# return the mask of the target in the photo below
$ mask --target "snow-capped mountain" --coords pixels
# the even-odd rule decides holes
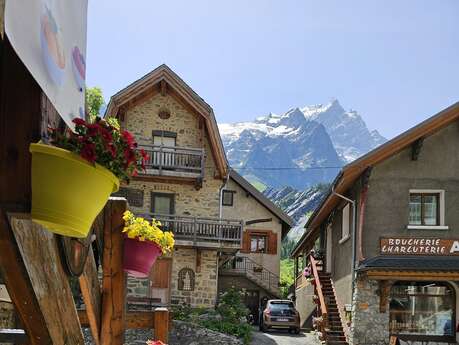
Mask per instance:
[[[256,119],[252,122],[245,122],[219,125],[220,131],[230,164],[253,183],[276,188],[287,186],[302,190],[320,183],[326,183],[333,179],[343,164],[350,161],[367,152],[386,140],[376,131],[370,132],[365,123],[358,113],[354,111],[345,111],[336,99],[325,105],[316,105],[292,109],[281,115],[271,114]]]
[[[267,197],[286,212],[295,221],[295,225],[288,234],[288,239],[292,240],[296,242],[304,232],[304,227],[311,212],[319,205],[327,190],[329,185],[327,184],[320,184],[303,191],[297,190],[291,187],[285,187],[278,189],[268,188],[263,192]]]

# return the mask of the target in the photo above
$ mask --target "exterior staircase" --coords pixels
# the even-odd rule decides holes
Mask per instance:
[[[280,280],[279,276],[268,270],[249,258],[244,256],[234,256],[230,259],[226,259],[220,262],[219,275],[224,275],[243,276],[258,286],[262,288],[276,298],[280,298],[279,284]]]
[[[323,339],[327,345],[348,345],[344,331],[343,326],[336,299],[336,294],[330,274],[323,271],[323,263],[310,256],[316,296],[316,300],[318,305],[317,309],[317,313],[321,318],[317,325],[318,330],[322,333],[322,341]]]

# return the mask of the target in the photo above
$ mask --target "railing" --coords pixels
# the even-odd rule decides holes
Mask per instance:
[[[147,153],[148,157],[145,166],[147,175],[160,175],[173,176],[179,174],[186,176],[189,175],[202,178],[204,175],[204,161],[205,156],[203,148],[186,148],[173,146],[153,145],[148,146],[139,146],[139,149],[143,149]]]
[[[302,287],[305,283],[306,285],[306,279],[303,272],[301,272],[300,275],[297,276],[295,280],[295,287],[297,288]]]
[[[213,242],[221,244],[226,243],[239,247],[241,246],[243,224],[243,220],[234,220],[198,217],[171,215],[157,214],[149,214],[146,218],[154,218],[161,222],[161,230],[173,232],[176,240],[189,240],[195,243],[200,242]]]
[[[323,335],[325,335],[325,330],[328,325],[327,315],[328,316],[327,308],[324,297],[320,280],[318,268],[319,263],[311,254],[309,257],[313,275],[314,279],[314,283],[315,293],[319,301],[317,309],[319,317],[323,317],[319,327]]]
[[[247,257],[243,256],[238,256],[226,262],[221,266],[220,271],[223,272],[237,273],[246,275],[249,278],[253,280],[263,287],[268,289],[268,291],[278,293],[279,289],[279,285],[280,281],[279,276],[268,270],[254,261]]]

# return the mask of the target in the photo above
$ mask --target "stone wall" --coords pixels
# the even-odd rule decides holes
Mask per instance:
[[[169,345],[243,345],[242,341],[235,337],[224,334],[200,327],[200,326],[180,321],[173,321],[173,326],[169,336]],[[124,345],[145,345],[147,340],[153,339],[153,330],[140,329],[138,330],[126,330]],[[86,345],[94,345],[93,339],[88,328],[83,330]]]
[[[201,250],[201,262],[199,272],[196,265],[197,261],[196,257],[197,253],[197,249],[185,248],[176,248],[174,252],[172,266],[171,299],[172,304],[185,303],[198,307],[214,307],[217,299],[217,273],[218,261],[217,252],[212,250]],[[194,291],[184,291],[178,289],[178,273],[183,268],[191,268],[195,273],[195,282]]]
[[[380,313],[380,307],[379,286],[377,281],[369,280],[364,276],[359,276],[356,283],[352,309],[352,322],[350,332],[350,345],[385,345],[389,344],[389,309],[388,304],[385,313]]]

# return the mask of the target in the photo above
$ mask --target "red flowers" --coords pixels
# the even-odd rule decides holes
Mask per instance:
[[[75,127],[75,132],[69,131],[62,133],[55,129],[50,130],[52,144],[76,153],[91,163],[97,163],[105,167],[114,173],[119,178],[123,180],[128,181],[131,176],[136,176],[139,170],[145,170],[145,161],[149,158],[143,150],[138,151],[135,139],[129,131],[121,130],[116,120],[110,117],[107,121],[97,118],[95,123],[88,123],[82,119],[77,118],[73,120]]]

